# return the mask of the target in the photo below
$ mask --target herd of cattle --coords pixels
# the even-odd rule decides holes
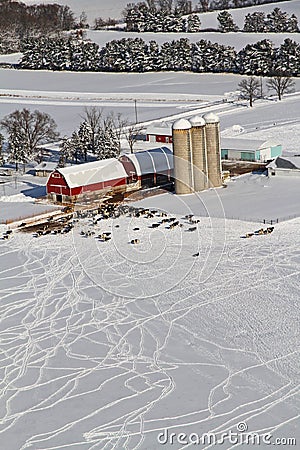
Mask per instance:
[[[146,208],[139,208],[132,206],[121,204],[109,203],[92,210],[78,211],[69,211],[61,217],[58,218],[50,217],[41,224],[31,224],[22,223],[18,226],[19,231],[30,232],[36,238],[50,234],[55,235],[68,233],[73,229],[75,225],[83,225],[83,229],[79,233],[81,237],[86,238],[93,237],[100,242],[109,242],[112,238],[112,231],[99,231],[99,223],[109,219],[117,219],[123,216],[134,218],[143,218],[149,221],[148,228],[153,229],[164,228],[170,230],[181,228],[185,232],[196,232],[201,219],[196,219],[192,214],[188,214],[180,219],[173,217],[162,211]],[[269,227],[265,229],[262,228],[251,233],[247,233],[241,238],[249,238],[253,236],[266,235],[273,232],[274,227]],[[133,226],[132,231],[136,233],[137,237],[129,241],[129,244],[136,245],[141,244],[141,237],[137,235],[140,230],[139,226]],[[2,240],[8,240],[13,234],[13,230],[9,229],[2,233]],[[119,228],[121,224],[115,223],[114,227]],[[196,253],[191,256],[197,257],[200,253]],[[87,221],[82,221],[87,218]]]
[[[245,236],[240,236],[243,238],[249,238],[253,236],[266,235],[270,234],[274,231],[274,227],[273,226],[265,229],[262,228],[253,232],[248,233],[247,232]]]

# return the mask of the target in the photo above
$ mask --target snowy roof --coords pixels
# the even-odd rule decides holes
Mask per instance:
[[[60,168],[56,170],[63,176],[67,183],[70,188],[81,186],[86,186],[90,184],[98,183],[109,180],[113,180],[127,177],[124,167],[116,158],[110,158],[112,159],[107,159],[93,162],[70,166],[71,167]]]
[[[146,128],[146,134],[151,135],[156,135],[161,136],[159,135],[168,136],[172,136],[172,130],[171,126],[165,126],[153,125]]]
[[[278,156],[275,160],[271,161],[267,166],[267,168],[275,168],[300,170],[300,156],[286,157]]]
[[[150,173],[161,173],[173,168],[173,152],[165,146],[160,148],[152,149],[148,151],[143,151],[132,154],[125,154],[131,160],[135,167],[137,172],[138,176],[144,175]]]
[[[208,113],[204,115],[203,118],[204,119],[206,123],[210,124],[215,123],[219,123],[220,121],[219,117],[213,113]]]
[[[187,130],[191,128],[191,125],[189,121],[185,119],[177,119],[173,124],[173,129],[176,130]]]
[[[205,126],[206,124],[206,123],[203,117],[202,117],[198,115],[194,116],[190,119],[190,121],[191,125],[196,127],[197,126]]]
[[[238,138],[232,137],[234,138],[222,137],[221,135],[221,147],[222,149],[226,149],[242,151],[242,150],[253,151],[271,147],[272,146],[280,145],[280,144],[269,141],[250,139]]]
[[[37,171],[41,170],[42,171],[46,171],[51,172],[55,170],[57,166],[57,162],[54,162],[48,161],[46,162],[42,162],[34,167],[34,170]]]

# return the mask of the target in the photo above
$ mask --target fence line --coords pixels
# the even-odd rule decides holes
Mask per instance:
[[[287,216],[281,217],[274,219],[251,218],[235,217],[237,216],[231,217],[226,216],[224,217],[228,220],[235,220],[253,222],[265,224],[269,224],[272,225],[276,224],[290,220],[300,217],[300,212],[299,214],[295,214]]]

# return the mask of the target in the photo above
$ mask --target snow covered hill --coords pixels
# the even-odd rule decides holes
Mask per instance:
[[[277,3],[261,5],[257,5],[250,7],[234,9],[229,10],[233,17],[234,21],[239,27],[239,28],[243,28],[244,20],[246,14],[251,13],[258,11],[268,13],[274,9],[275,7],[279,7],[282,11],[286,12],[290,15],[295,13],[300,21],[300,0],[291,0]],[[203,29],[204,28],[217,28],[218,26],[217,16],[220,12],[216,11],[215,12],[211,12],[200,14]]]
[[[109,2],[106,0],[58,0],[57,3],[69,6],[78,18],[83,10],[85,11],[91,24],[96,17],[101,17],[106,18],[110,17],[115,18],[122,18],[122,12],[128,3],[136,3],[135,1],[131,2],[128,0],[114,0],[113,2]],[[252,12],[258,10],[268,12],[277,6],[290,14],[294,13],[300,17],[300,0],[290,0],[292,1],[287,1],[276,4],[270,4],[245,8],[234,10],[229,10],[232,12],[234,19],[238,24],[241,27],[245,16],[248,12]],[[215,27],[217,26],[217,22],[216,17],[219,12],[211,12],[199,15],[204,28]],[[24,3],[29,4],[39,3],[39,0],[24,0]],[[43,3],[53,3],[53,0],[43,0]],[[198,2],[194,0],[193,3],[195,6]]]
[[[58,0],[56,3],[64,5],[68,5],[78,18],[83,11],[86,13],[91,24],[92,24],[94,19],[98,17],[109,18],[107,17],[116,18],[122,18],[122,12],[126,6],[129,1],[125,0],[115,0],[111,1],[103,0]],[[53,3],[53,0],[45,0],[41,1],[37,0],[24,0],[24,4],[47,3]]]

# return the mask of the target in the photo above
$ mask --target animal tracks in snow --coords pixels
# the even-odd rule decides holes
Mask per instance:
[[[0,374],[0,432],[1,446],[7,450],[34,449],[158,449],[157,434],[166,428],[177,433],[236,431],[237,422],[246,422],[250,430],[261,432],[266,429],[279,435],[295,435],[298,403],[298,375],[299,273],[299,219],[278,225],[272,235],[252,240],[239,239],[250,224],[234,221],[226,221],[226,242],[218,231],[223,227],[222,219],[200,219],[198,239],[181,229],[167,230],[151,229],[143,218],[137,221],[123,217],[118,219],[119,228],[113,228],[107,220],[104,228],[100,221],[99,232],[114,230],[110,242],[96,243],[95,237],[81,238],[79,225],[69,235],[59,236],[46,235],[36,239],[27,234],[16,233],[13,240],[1,242],[0,271],[1,298],[0,307]],[[128,245],[128,230],[136,227],[140,230],[132,232],[132,240],[140,234],[141,246]],[[197,259],[191,256],[198,250]]]

